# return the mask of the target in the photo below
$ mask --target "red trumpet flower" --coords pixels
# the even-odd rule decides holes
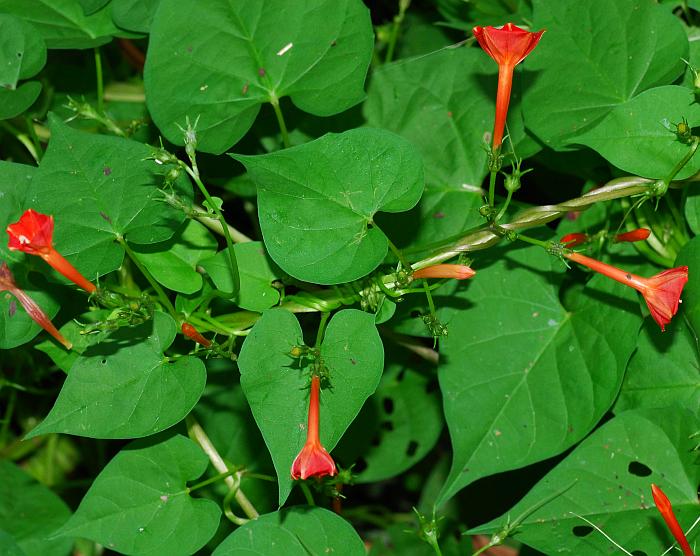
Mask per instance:
[[[438,265],[429,266],[419,270],[415,271],[412,275],[414,279],[425,278],[451,278],[459,280],[467,279],[472,277],[477,273],[468,266],[457,264],[436,264]]]
[[[644,228],[640,228],[628,232],[617,234],[614,239],[614,243],[625,242],[633,242],[646,240],[650,236],[651,230]]]
[[[41,257],[58,272],[89,293],[96,291],[96,286],[83,277],[77,269],[55,250],[52,243],[54,224],[53,216],[45,215],[37,212],[32,209],[28,209],[22,215],[19,221],[8,226],[6,230],[9,236],[8,248]]]
[[[206,338],[200,333],[195,329],[195,327],[188,323],[183,323],[181,326],[182,333],[187,337],[192,340],[207,348],[212,346],[212,342]]]
[[[530,32],[520,28],[512,23],[508,23],[500,28],[478,26],[473,28],[473,34],[484,51],[498,63],[499,70],[496,111],[492,144],[494,151],[500,149],[502,141],[511,92],[513,72],[516,65],[520,63],[537,45],[544,31]]]
[[[638,276],[578,253],[571,253],[563,255],[568,259],[588,267],[593,270],[621,283],[632,287],[641,293],[645,300],[653,318],[663,331],[672,318],[677,313],[681,293],[688,280],[688,267],[686,266],[669,269],[649,278]]]
[[[673,511],[671,503],[661,488],[652,483],[651,487],[653,499],[656,506],[670,531],[682,549],[684,556],[695,556],[683,531]]]
[[[309,405],[306,443],[293,462],[291,469],[291,477],[296,480],[311,477],[335,476],[337,471],[334,461],[326,449],[322,446],[319,436],[319,410],[320,378],[314,375],[312,378],[310,400]]]
[[[0,265],[0,291],[7,291],[13,295],[20,303],[27,313],[34,321],[68,349],[72,349],[72,343],[65,338],[55,327],[49,318],[33,299],[17,286],[14,280],[12,273],[6,263],[2,262]]]

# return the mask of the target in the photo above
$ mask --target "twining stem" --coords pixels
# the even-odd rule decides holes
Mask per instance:
[[[103,77],[102,62],[101,55],[99,47],[95,47],[94,50],[95,67],[96,73],[97,95],[97,108],[98,112],[102,113],[104,109],[104,88]]]
[[[224,224],[218,218],[214,218],[208,215],[202,207],[196,205],[192,207],[195,212],[194,218],[212,231],[224,237],[225,233],[223,228]],[[239,243],[252,242],[252,239],[226,222],[226,226],[231,237],[234,242]]]
[[[16,390],[12,388],[9,393],[9,398],[3,417],[2,426],[0,429],[0,447],[4,447],[7,440],[10,424],[15,407],[17,395],[16,394]]]
[[[190,175],[197,185],[209,205],[216,215],[220,223],[226,241],[230,267],[231,277],[237,289],[238,289],[238,271],[235,254],[234,245],[229,227],[221,210],[212,198],[200,177],[196,160],[193,155],[190,159],[191,167],[180,160],[181,167]]]
[[[230,472],[230,470],[202,427],[192,415],[187,415],[186,421],[189,437],[196,441],[209,458],[214,468],[222,474]],[[247,497],[240,488],[240,481],[241,471],[236,471],[235,476],[230,475],[226,476],[224,480],[231,490],[235,490],[235,500],[250,520],[259,518],[259,514]]]
[[[401,25],[404,19],[406,11],[410,5],[410,0],[399,0],[399,10],[396,16],[394,17],[385,58],[384,62],[385,64],[390,63],[393,59]]]
[[[141,264],[136,255],[131,249],[126,241],[121,236],[117,240],[122,247],[129,258],[144,276],[156,293],[158,298],[161,303],[175,320],[177,320],[177,311],[158,282],[153,277],[147,269]]]
[[[284,118],[284,116],[279,103],[279,99],[273,96],[270,101],[275,112],[280,130],[283,143],[285,148],[289,148],[291,145],[289,138],[288,132]]]
[[[668,184],[672,183],[671,182],[680,171],[690,160],[695,154],[697,150],[700,145],[700,138],[696,137],[693,137],[688,153],[680,160],[672,170],[669,175],[664,181]]]

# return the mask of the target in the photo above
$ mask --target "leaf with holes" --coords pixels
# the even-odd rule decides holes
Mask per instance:
[[[203,392],[206,380],[206,371],[203,362],[196,357],[184,356],[170,362],[163,352],[170,346],[176,335],[176,322],[164,313],[156,312],[153,320],[139,326],[119,329],[106,340],[88,349],[73,365],[53,408],[43,422],[28,434],[28,438],[52,432],[58,432],[93,438],[136,438],[154,434],[171,426],[184,418],[196,403]]]
[[[153,21],[144,77],[149,111],[159,128],[170,141],[182,144],[183,138],[178,126],[185,126],[186,119],[199,122],[198,149],[206,152],[221,153],[240,140],[252,125],[263,103],[278,104],[280,98],[288,96],[299,109],[318,116],[331,116],[359,103],[364,96],[363,86],[373,47],[373,35],[369,12],[360,0],[296,0],[292,5],[286,0],[232,3],[225,0],[161,0]]]
[[[208,465],[208,459],[199,446],[184,436],[175,435],[164,440],[158,437],[132,442],[119,452],[99,474],[84,497],[74,515],[56,534],[90,539],[123,554],[166,554],[174,556],[193,554],[212,538],[219,524],[220,512],[219,505],[210,500],[191,497],[186,483],[201,477]]]
[[[629,362],[621,392],[614,409],[618,412],[630,409],[645,408],[658,408],[684,405],[690,408],[700,407],[700,364],[695,336],[683,320],[677,318],[666,327],[666,333],[662,333],[657,324],[650,320],[645,325],[639,337],[637,349]]]
[[[302,331],[295,316],[284,309],[272,309],[265,312],[245,340],[238,361],[241,374],[241,385],[273,459],[278,478],[280,506],[284,503],[293,487],[290,472],[292,462],[305,442],[308,405],[309,376],[305,364],[300,369],[299,362],[291,356],[292,347],[303,345]],[[357,415],[365,401],[375,390],[380,379],[383,366],[383,347],[374,323],[373,315],[352,309],[337,312],[328,324],[319,354],[329,373],[330,387],[322,389],[320,397],[320,433],[322,443],[329,452],[334,448],[347,428]]]
[[[452,469],[438,501],[443,503],[465,486],[482,477],[523,466],[558,454],[584,437],[596,424],[612,404],[621,385],[627,361],[636,345],[637,330],[641,321],[635,292],[601,276],[593,277],[587,288],[573,297],[573,306],[566,310],[558,299],[558,279],[551,265],[562,265],[538,247],[499,252],[500,258],[490,266],[479,270],[479,280],[471,282],[463,296],[474,305],[469,311],[455,311],[448,322],[449,336],[441,342],[439,376],[446,418],[454,451]]]
[[[338,459],[347,467],[356,462],[361,461],[354,470],[357,474],[355,482],[366,483],[384,480],[400,474],[422,459],[435,445],[443,428],[444,421],[439,393],[431,390],[431,383],[437,391],[437,384],[429,378],[435,371],[434,366],[409,359],[399,358],[395,352],[388,361],[377,391],[369,399],[337,448]]]
[[[516,530],[518,540],[546,554],[556,554],[565,546],[571,554],[606,555],[616,552],[616,548],[602,535],[579,516],[583,516],[630,552],[641,550],[647,554],[660,554],[674,542],[652,501],[650,484],[658,484],[670,498],[675,513],[684,530],[688,529],[700,512],[696,491],[700,482],[700,466],[696,465],[691,435],[700,429],[700,420],[696,413],[676,407],[659,410],[631,411],[622,413],[596,431],[542,479],[507,515],[512,519],[518,516],[525,517]],[[469,532],[483,534],[500,531],[508,519],[505,515]]]
[[[9,461],[0,460],[0,553],[7,556],[15,554],[23,556],[64,556],[70,552],[73,539],[49,539],[50,535],[70,517],[71,513],[66,504],[47,487],[37,482],[24,471]],[[3,545],[2,532],[12,539],[19,552],[14,553],[7,548],[10,544]]]
[[[245,165],[258,188],[258,208],[261,228],[269,254],[282,269],[298,279],[323,284],[333,284],[355,280],[373,271],[387,255],[388,237],[372,222],[377,211],[402,212],[416,205],[423,191],[423,170],[420,157],[411,144],[393,133],[367,128],[359,128],[340,134],[330,134],[304,145],[260,156],[233,156]]]
[[[547,30],[537,47],[528,57],[523,107],[526,126],[545,144],[556,149],[563,148],[581,133],[598,125],[611,111],[647,89],[660,85],[669,84],[682,73],[688,52],[688,39],[679,19],[663,7],[646,0],[617,0],[612,3],[595,0],[580,0],[576,2],[562,2],[558,0],[535,0],[532,28]]]
[[[261,516],[257,519],[247,523],[228,536],[214,551],[213,556],[232,556],[245,555],[272,556],[278,554],[282,546],[286,556],[303,556],[329,554],[341,554],[345,556],[364,556],[366,552],[363,541],[349,523],[335,513],[319,507],[298,506]]]
[[[123,236],[133,244],[150,244],[167,240],[177,231],[185,217],[183,211],[166,204],[159,189],[163,181],[162,168],[147,158],[152,151],[145,145],[131,140],[76,131],[63,123],[55,115],[49,118],[52,135],[48,149],[25,197],[23,209],[31,208],[55,217],[54,246],[89,279],[118,269],[125,253],[114,239]],[[190,182],[183,178],[177,181],[176,193],[186,199],[191,199],[192,191]],[[11,216],[18,220],[21,212]]]
[[[111,41],[112,35],[120,33],[114,25],[111,18],[111,10],[108,5],[87,16],[79,0],[23,0],[19,3],[15,0],[0,0],[0,13],[7,13],[15,15],[30,23],[35,27],[50,49],[83,49],[96,47]]]

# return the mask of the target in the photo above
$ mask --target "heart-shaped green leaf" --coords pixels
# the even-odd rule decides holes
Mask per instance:
[[[523,106],[526,125],[539,139],[552,148],[562,148],[576,136],[600,123],[609,112],[646,89],[670,83],[684,71],[683,59],[688,57],[688,40],[679,19],[668,10],[648,0],[617,0],[613,3],[590,0],[563,2],[559,0],[534,0],[533,29],[547,29],[537,48],[527,57],[526,72],[531,78],[531,84],[525,87]]]
[[[302,556],[334,554],[341,554],[345,556],[364,556],[366,552],[362,540],[349,523],[335,513],[319,507],[299,506],[260,516],[258,519],[249,522],[232,533],[214,551],[213,556],[239,556],[244,554],[251,556],[277,556],[282,546],[286,556]]]
[[[504,252],[495,264],[478,271],[478,276],[461,296],[473,305],[468,311],[454,311],[449,321],[449,336],[441,342],[439,376],[454,453],[452,468],[438,503],[443,503],[462,488],[479,478],[526,465],[557,454],[580,440],[591,430],[612,404],[621,385],[627,361],[635,347],[640,318],[635,292],[601,276],[593,278],[587,288],[573,297],[575,305],[567,311],[559,301],[557,280],[551,265],[561,265],[539,247]]]
[[[400,212],[410,209],[418,202],[423,190],[423,170],[420,156],[409,142],[390,132],[367,128],[359,128],[340,134],[328,134],[312,142],[286,150],[259,156],[233,156],[245,165],[258,188],[258,206],[261,228],[269,254],[284,271],[301,280],[324,284],[348,282],[364,276],[376,268],[386,256],[388,245],[387,236],[372,222],[377,211]]]
[[[652,501],[650,485],[654,482],[664,490],[683,529],[687,531],[699,514],[697,487],[700,480],[700,468],[695,460],[691,435],[699,430],[700,424],[697,414],[677,407],[660,410],[634,411],[624,412],[607,423],[588,438],[539,482],[508,514],[470,532],[483,534],[500,531],[508,520],[523,518],[516,530],[518,540],[546,554],[556,554],[564,547],[573,554],[606,555],[617,552],[617,548],[579,516],[585,517],[631,553],[660,554],[674,542]]]
[[[171,363],[163,353],[175,339],[176,325],[172,317],[156,311],[153,321],[136,327],[120,329],[103,342],[88,349],[73,365],[53,408],[43,422],[30,432],[27,438],[51,432],[58,432],[94,438],[136,438],[157,433],[180,421],[188,414],[203,392],[206,380],[206,368],[200,359],[187,356],[179,358]]]
[[[690,145],[681,142],[676,135],[674,125],[686,119],[691,127],[700,125],[700,105],[696,104],[693,92],[685,87],[669,85],[648,90],[613,109],[592,129],[574,138],[571,142],[591,147],[614,165],[626,172],[650,178],[666,178],[674,168],[690,151]],[[700,168],[700,157],[694,156],[674,178],[681,179],[694,175]]]
[[[126,139],[79,132],[62,123],[57,117],[51,116],[50,121],[52,135],[48,149],[26,195],[24,209],[30,208],[55,216],[54,246],[89,279],[118,269],[125,254],[114,238],[122,236],[133,244],[150,244],[167,240],[177,231],[185,217],[184,212],[165,203],[159,188],[163,183],[162,168],[147,158],[151,152],[147,145]],[[177,181],[176,192],[188,200],[192,195],[191,184],[183,178]],[[13,216],[17,220],[22,213]]]
[[[0,13],[8,13],[24,19],[35,27],[50,49],[83,49],[96,47],[111,41],[113,34],[118,34],[119,30],[115,27],[111,17],[111,9],[107,6],[90,15],[86,15],[80,0],[23,0],[19,2],[12,0],[0,0]]]
[[[232,3],[225,0],[161,0],[153,21],[144,77],[150,114],[164,135],[173,143],[184,144],[179,125],[185,127],[185,120],[199,121],[198,149],[208,152],[221,153],[237,142],[251,127],[263,103],[277,104],[282,97],[289,96],[296,107],[318,116],[329,116],[340,112],[361,101],[364,96],[363,86],[373,47],[373,34],[368,10],[360,0],[296,0],[292,5],[286,0]]]
[[[238,361],[241,374],[241,384],[272,457],[278,477],[280,506],[285,502],[292,487],[290,472],[292,462],[306,440],[309,375],[291,355],[292,347],[303,346],[302,332],[295,315],[281,309],[272,309],[265,312],[245,340]],[[365,401],[375,390],[380,379],[383,366],[383,347],[375,326],[373,315],[349,308],[338,313],[329,322],[320,351],[320,357],[329,371],[330,387],[321,390],[320,431],[322,443],[329,452],[333,449],[347,428],[357,415]]]
[[[0,553],[6,556],[66,556],[72,547],[72,539],[48,539],[48,537],[70,517],[71,513],[66,504],[53,492],[43,485],[38,483],[26,473],[9,461],[0,460]],[[12,539],[19,552],[11,552],[2,541],[3,531]]]
[[[190,555],[200,549],[215,533],[220,521],[220,506],[211,500],[192,498],[187,490],[187,482],[201,477],[208,465],[208,459],[201,449],[188,438],[176,435],[164,440],[148,439],[132,442],[112,459],[96,478],[71,519],[58,531],[57,535],[88,538],[122,554],[145,555]]]

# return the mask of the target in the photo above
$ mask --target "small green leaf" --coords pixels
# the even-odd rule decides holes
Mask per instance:
[[[161,0],[153,21],[144,76],[149,111],[158,127],[170,141],[182,145],[183,138],[177,124],[183,126],[187,117],[192,121],[199,119],[199,150],[220,154],[240,140],[252,125],[263,103],[278,103],[280,98],[288,96],[299,109],[318,116],[329,116],[343,111],[361,101],[364,96],[363,86],[373,47],[373,33],[368,9],[358,0],[295,0],[293,5],[286,0],[231,3],[225,0]]]
[[[516,531],[518,540],[546,554],[557,554],[564,546],[571,554],[610,555],[618,550],[601,534],[575,514],[584,516],[631,553],[660,554],[674,542],[652,500],[650,485],[654,483],[660,486],[668,496],[683,530],[687,531],[698,515],[697,485],[700,481],[700,466],[696,465],[691,435],[700,429],[700,421],[695,413],[677,407],[660,410],[634,411],[624,412],[597,430],[541,480],[508,514],[469,532],[476,534],[498,532],[506,523],[526,514]]]
[[[0,88],[0,120],[12,118],[21,114],[34,104],[40,93],[42,88],[41,82],[35,81],[23,82],[16,90]]]
[[[302,331],[294,315],[282,309],[272,309],[265,312],[245,340],[238,361],[241,374],[241,385],[272,457],[278,477],[280,506],[286,500],[292,487],[290,471],[293,460],[305,442],[308,405],[309,375],[291,355],[292,347],[303,345]],[[323,363],[329,370],[330,387],[322,389],[320,427],[321,440],[326,449],[331,451],[360,410],[365,401],[375,390],[381,376],[383,365],[383,347],[375,326],[373,315],[356,310],[349,309],[336,313],[328,325],[320,352]]]
[[[176,435],[162,441],[157,438],[132,442],[117,454],[98,475],[73,516],[56,534],[88,538],[122,554],[185,556],[195,553],[214,535],[219,524],[220,512],[219,505],[210,500],[191,497],[187,490],[187,482],[201,477],[208,465],[208,459],[201,449],[188,438]]]
[[[323,284],[333,284],[351,281],[366,275],[376,268],[386,256],[388,247],[387,236],[372,222],[377,211],[402,212],[414,207],[423,192],[423,171],[420,156],[411,144],[390,132],[367,128],[359,128],[340,134],[330,134],[304,145],[260,156],[233,156],[245,165],[258,187],[258,206],[261,228],[269,254],[283,270],[298,279]]]
[[[240,287],[236,303],[243,309],[254,311],[261,311],[271,308],[279,302],[281,292],[271,284],[282,275],[281,270],[269,259],[261,242],[247,242],[233,245],[240,278]],[[230,269],[227,250],[223,250],[208,259],[201,261],[201,265],[206,271],[219,291],[225,293],[233,294],[233,284],[230,278]]]
[[[0,13],[0,57],[0,88],[15,89],[19,81],[33,76],[41,70],[46,62],[46,45],[33,26],[21,19],[7,14]]]
[[[151,273],[154,278],[168,289],[187,294],[196,293],[202,286],[202,276],[195,270],[199,261],[216,253],[217,241],[203,225],[193,220],[189,220],[172,238],[162,243],[139,246],[134,246],[133,250],[137,258]]]
[[[180,421],[188,414],[203,392],[206,380],[206,371],[201,359],[185,356],[170,363],[163,353],[173,341],[176,334],[176,326],[172,317],[156,311],[153,321],[131,328],[123,328],[112,334],[108,339],[89,349],[74,363],[53,408],[43,422],[28,434],[28,438],[51,432],[58,432],[94,438],[136,438],[157,433]]]
[[[102,8],[112,0],[78,0],[82,8],[85,15],[90,15],[96,12]]]
[[[574,306],[567,311],[559,302],[557,281],[552,265],[563,266],[538,247],[506,251],[492,266],[477,271],[480,279],[471,282],[462,297],[474,306],[467,311],[454,311],[448,321],[449,336],[441,342],[439,376],[446,417],[454,450],[452,469],[438,503],[443,503],[463,487],[482,477],[523,466],[558,454],[584,437],[596,424],[612,404],[621,385],[627,361],[634,349],[641,319],[635,291],[601,276],[594,277],[585,289],[573,297]]]
[[[257,519],[249,522],[232,533],[214,551],[213,556],[239,556],[243,554],[253,556],[278,556],[282,547],[286,556],[318,556],[330,554],[341,554],[345,556],[364,556],[366,552],[363,542],[351,525],[335,513],[319,507],[298,506],[261,516]]]
[[[151,244],[169,239],[179,228],[185,217],[184,212],[165,203],[159,187],[162,183],[162,168],[147,158],[151,152],[147,145],[126,139],[80,132],[65,125],[55,115],[49,118],[52,135],[48,149],[26,195],[24,207],[55,216],[54,246],[90,280],[119,268],[124,255],[123,249],[114,240],[122,235],[132,244]],[[184,177],[176,182],[176,193],[188,200],[192,195],[191,185]]]
[[[105,7],[90,15],[86,15],[80,0],[23,0],[19,3],[15,0],[0,0],[0,13],[7,13],[15,15],[34,25],[49,49],[83,49],[96,47],[111,41],[113,34],[118,34],[119,30],[114,26],[111,17],[111,11],[109,7]]]
[[[681,59],[688,55],[688,41],[680,20],[666,9],[648,0],[617,0],[612,3],[595,0],[579,0],[575,2],[563,2],[559,0],[535,0],[532,28],[547,31],[525,62],[525,72],[530,78],[525,86],[523,104],[526,126],[550,148],[560,149],[583,132],[598,125],[608,113],[644,90],[660,85],[669,84],[683,72],[685,66]]]
[[[686,119],[691,127],[700,125],[700,106],[695,101],[693,92],[685,87],[669,85],[648,90],[611,110],[595,127],[571,140],[572,143],[581,144],[592,148],[614,165],[626,172],[650,178],[666,178],[683,157],[690,151],[690,146],[679,141],[675,133],[673,124],[677,124]],[[682,180],[696,173],[700,168],[700,156],[694,156],[675,177]]]
[[[211,214],[215,214],[216,210],[221,210],[223,205],[223,199],[213,196],[210,204],[208,200],[204,200],[202,204],[207,211]]]
[[[66,556],[71,551],[72,539],[49,539],[48,537],[70,517],[71,513],[67,505],[55,494],[45,486],[38,483],[26,473],[9,461],[0,460],[0,553],[4,556]],[[8,549],[10,542],[6,539],[4,545],[1,533],[5,532],[15,543],[15,553]]]

